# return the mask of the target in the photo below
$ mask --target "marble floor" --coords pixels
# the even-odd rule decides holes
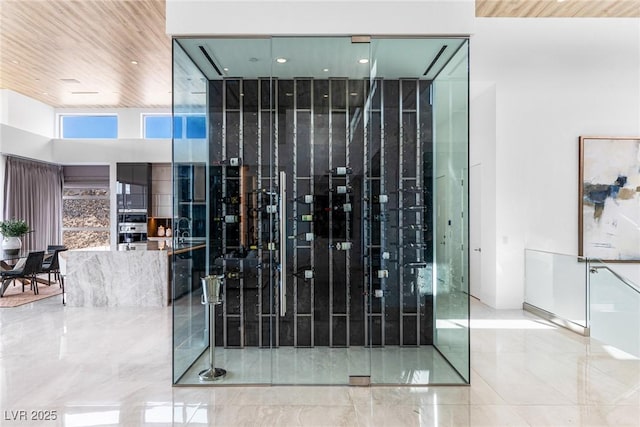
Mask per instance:
[[[232,349],[216,348],[214,354],[216,367],[227,370],[227,375],[216,381],[217,385],[244,384],[348,385],[349,376],[370,376],[371,384],[412,384],[416,385],[437,384],[464,384],[464,380],[437,350],[431,346],[409,347],[388,346],[370,349],[356,346],[348,348],[332,348],[326,347],[304,348],[282,347],[271,350],[256,348]],[[210,367],[208,350],[196,362],[180,380],[179,384],[200,384],[198,373]]]
[[[640,426],[640,362],[595,341],[558,328],[520,310],[493,310],[477,302],[472,303],[471,340],[471,386],[439,387],[396,387],[384,386],[365,388],[339,386],[209,387],[171,387],[171,308],[95,308],[63,307],[57,297],[19,307],[0,310],[0,426],[254,426],[414,426]]]

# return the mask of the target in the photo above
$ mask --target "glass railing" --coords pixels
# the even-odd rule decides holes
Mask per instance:
[[[640,357],[640,287],[619,273],[616,268],[601,261],[590,259],[589,277],[590,297],[589,307],[590,319],[590,333],[592,337],[610,346],[636,357]]]
[[[525,309],[533,312],[570,329],[583,332],[600,341],[608,348],[634,358],[640,358],[640,287],[625,275],[621,274],[620,267],[614,267],[599,260],[570,255],[527,249],[525,253]]]
[[[576,256],[526,249],[525,254],[525,303],[538,309],[543,310],[559,318],[584,328],[588,328],[587,313],[588,283],[588,265],[584,258]]]

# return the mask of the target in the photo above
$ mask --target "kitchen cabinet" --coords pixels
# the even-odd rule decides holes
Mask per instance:
[[[151,165],[146,163],[117,163],[117,202],[119,210],[126,209],[131,209],[146,212],[150,206]]]
[[[172,218],[172,212],[173,201],[172,196],[172,165],[169,163],[154,163],[152,166],[152,177],[151,192],[152,202],[150,212],[152,217],[157,218]],[[172,226],[169,224],[162,224],[165,226]]]

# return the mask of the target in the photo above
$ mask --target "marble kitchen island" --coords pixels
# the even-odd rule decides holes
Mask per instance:
[[[65,288],[67,305],[73,307],[163,307],[168,305],[170,300],[170,264],[173,255],[206,248],[204,244],[191,244],[173,249],[158,250],[156,245],[149,245],[149,250],[114,251],[110,250],[70,250],[65,255],[66,267]]]

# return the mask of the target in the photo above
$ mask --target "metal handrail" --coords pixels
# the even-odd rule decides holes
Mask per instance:
[[[629,287],[635,292],[640,294],[640,289],[634,284],[627,279],[616,272],[609,267],[605,265],[595,266],[591,265],[589,269],[590,273],[597,273],[601,269],[605,269],[610,272],[623,283]],[[588,262],[593,262],[592,260]]]

